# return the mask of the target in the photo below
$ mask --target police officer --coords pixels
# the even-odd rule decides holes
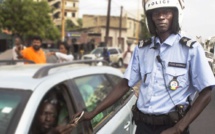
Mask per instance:
[[[143,2],[148,28],[152,36],[149,40],[141,41],[134,51],[128,67],[124,75],[124,79],[120,82],[108,96],[95,110],[85,113],[82,120],[88,120],[93,118],[97,114],[111,105],[126,93],[129,89],[129,87],[133,87],[137,82],[141,80],[141,84],[136,107],[133,108],[134,120],[137,126],[136,134],[188,134],[189,132],[188,127],[207,105],[210,101],[212,88],[215,84],[215,79],[207,61],[202,46],[197,42],[181,34],[180,33],[180,27],[182,19],[182,12],[184,8],[183,0],[149,0]],[[198,96],[190,108],[190,97],[197,92]]]

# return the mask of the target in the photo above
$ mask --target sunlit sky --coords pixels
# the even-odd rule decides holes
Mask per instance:
[[[196,36],[201,36],[203,39],[203,41],[208,38],[212,36],[215,36],[215,1],[213,0],[184,0],[186,5],[184,12],[184,20],[182,26],[182,30],[186,32],[190,37],[196,38]],[[124,10],[123,9],[123,13],[128,15],[129,17],[136,18],[138,13],[142,13],[142,0],[112,0],[111,9],[111,15],[118,16],[120,15],[120,6],[123,6]],[[83,14],[107,15],[107,10],[108,0],[80,0],[80,3],[79,7],[80,9],[79,14],[80,18]]]

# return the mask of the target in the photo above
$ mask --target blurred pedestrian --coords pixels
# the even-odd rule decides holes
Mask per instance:
[[[103,48],[102,56],[104,60],[108,62],[109,65],[110,61],[110,53],[106,47]]]
[[[18,54],[17,52],[21,52],[22,50],[26,48],[22,43],[22,42],[21,38],[17,36],[16,38],[15,36],[14,42],[15,40],[14,44],[14,48],[13,46],[12,51],[13,60],[18,60],[19,59]]]
[[[47,63],[46,62],[46,58],[45,53],[42,49],[41,47],[42,43],[42,38],[38,36],[34,36],[31,40],[31,46],[26,48],[27,49],[21,50],[23,51],[18,51],[18,49],[16,49],[16,51],[18,55],[19,58],[21,58],[32,61],[37,64]]]
[[[123,55],[123,59],[124,67],[127,68],[130,61],[132,54],[132,50],[131,52],[130,47],[129,45],[126,51]]]
[[[70,46],[68,46],[66,42],[59,42],[58,45],[59,52],[49,52],[47,55],[49,56],[54,55],[56,56],[58,60],[57,62],[60,63],[72,61],[74,60],[74,56],[72,55],[70,50]]]

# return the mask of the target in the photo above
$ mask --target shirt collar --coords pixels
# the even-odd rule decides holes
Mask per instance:
[[[177,37],[177,34],[172,34],[162,43],[160,43],[160,39],[158,37],[154,37],[153,39],[153,43],[151,44],[150,48],[156,48],[157,45],[161,44],[165,44],[171,46],[172,46],[175,41]]]
[[[156,38],[157,37],[152,37],[152,42],[150,46],[150,49],[156,49],[158,47],[158,43],[159,43]]]

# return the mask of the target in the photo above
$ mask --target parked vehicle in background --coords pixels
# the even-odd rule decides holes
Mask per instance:
[[[118,48],[114,47],[107,47],[108,50],[110,54],[110,60],[111,64],[116,64],[118,67],[122,67],[123,65],[123,57],[122,50]],[[98,47],[96,48],[89,53],[91,54],[87,54],[82,56],[82,60],[93,60],[98,59],[96,60],[101,59],[101,60],[103,59],[102,54],[104,47]]]
[[[215,74],[215,59],[214,54],[208,51],[205,51],[205,54],[206,56],[210,66],[214,74]]]
[[[87,61],[74,61],[69,63],[51,64],[43,64],[14,65],[0,66],[0,134],[30,134],[35,122],[36,114],[40,106],[46,98],[47,94],[55,92],[59,96],[57,101],[61,105],[58,117],[58,125],[69,122],[74,114],[83,110],[90,111],[96,107],[108,94],[117,83],[122,79],[123,75],[121,71],[112,67],[102,66],[90,66],[86,64],[78,64],[78,63]],[[108,133],[109,134],[134,134],[136,127],[132,122],[132,114],[131,110],[132,106],[136,101],[136,97],[131,89],[129,92],[122,97],[119,101],[102,112],[90,121],[84,121],[77,125],[77,127],[73,130],[71,134],[89,134],[93,133],[102,134]]]

